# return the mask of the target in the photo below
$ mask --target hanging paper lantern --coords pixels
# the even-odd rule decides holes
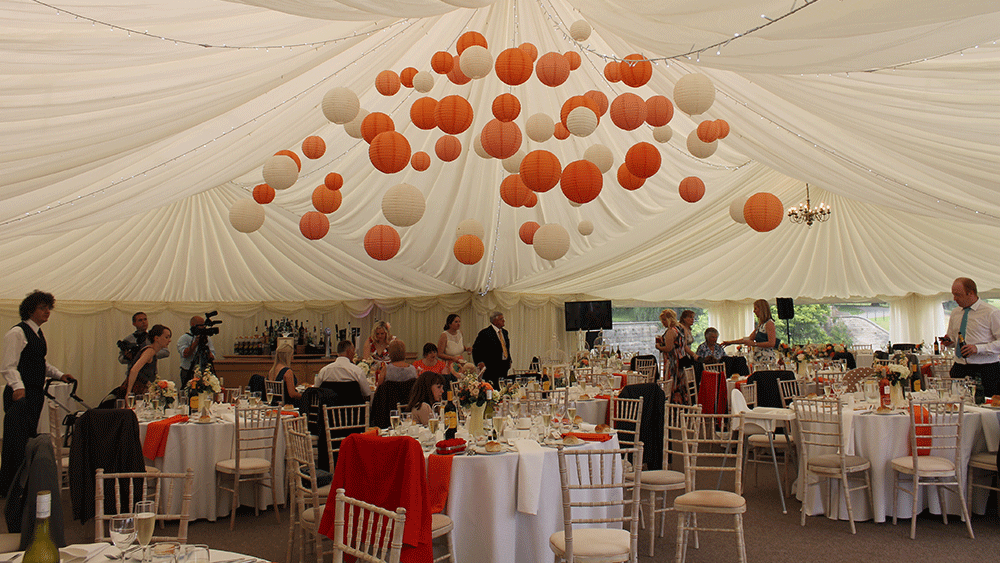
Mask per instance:
[[[460,222],[456,229],[456,238],[459,238],[465,235],[473,235],[478,238],[483,239],[485,235],[485,231],[481,222],[475,219],[469,218]]]
[[[560,140],[564,140],[568,138],[570,134],[568,129],[561,123],[556,123],[554,129],[554,135],[556,139]]]
[[[551,87],[556,87],[562,85],[569,76],[570,70],[569,64],[565,57],[558,53],[552,51],[541,56],[538,60],[535,66],[535,72],[540,82],[545,85]]]
[[[526,244],[532,245],[535,233],[541,226],[535,221],[527,221],[520,226],[518,234],[520,239]]]
[[[371,258],[382,261],[388,260],[394,257],[398,252],[400,248],[400,238],[398,232],[392,227],[388,225],[374,225],[366,234],[364,238],[364,247],[367,253]]]
[[[459,58],[459,66],[463,74],[473,79],[480,79],[488,75],[493,70],[493,60],[492,56],[486,48],[478,45],[473,45],[464,50]]]
[[[485,38],[481,33],[474,31],[468,31],[460,36],[456,45],[457,54],[462,55],[465,50],[472,46],[479,46],[483,48],[488,48],[488,44]]]
[[[682,199],[689,203],[694,203],[698,201],[704,196],[705,190],[705,183],[699,178],[694,176],[683,178],[679,185],[679,193]]]
[[[457,260],[466,265],[472,265],[477,263],[482,259],[485,250],[484,245],[481,239],[471,234],[459,237],[456,241],[453,248],[453,252]]]
[[[584,137],[588,136],[596,130],[598,123],[598,118],[596,113],[589,107],[578,107],[570,111],[567,117],[566,127],[569,132],[579,137]]]
[[[392,224],[399,227],[410,227],[421,219],[425,210],[425,198],[418,188],[408,184],[402,183],[389,188],[384,195],[381,202],[381,207],[384,217]]]
[[[559,181],[562,169],[558,158],[551,152],[544,150],[536,150],[528,153],[521,162],[519,172],[523,182],[530,190],[541,193],[549,190],[555,186]]]
[[[256,202],[260,204],[268,204],[274,200],[276,193],[274,189],[269,185],[267,183],[256,185],[253,191],[253,197]]]
[[[451,135],[456,135],[462,133],[467,130],[472,123],[473,119],[473,108],[466,99],[458,95],[451,95],[443,98],[439,101],[435,109],[435,120],[438,127],[445,133]]]
[[[285,155],[292,159],[295,163],[297,168],[297,172],[301,172],[301,167],[302,165],[300,157],[294,152],[289,150],[281,150],[277,152],[276,151],[275,156],[280,155]]]
[[[723,139],[727,137],[730,131],[730,126],[727,121],[721,119],[717,119],[716,122],[719,128],[718,139]]]
[[[529,190],[528,199],[524,206],[524,207],[529,208],[533,208],[537,205],[538,201],[537,194],[533,191]]]
[[[372,141],[369,150],[369,157],[374,167],[383,173],[392,174],[403,170],[409,162],[411,153],[411,147],[405,136],[395,131],[387,131],[377,135]]]
[[[563,257],[569,249],[570,242],[569,235],[565,228],[558,224],[547,224],[540,227],[535,231],[532,245],[536,252],[541,258],[552,261],[557,260]]]
[[[526,154],[523,149],[519,149],[516,153],[508,158],[502,159],[502,165],[506,171],[512,174],[518,174],[519,172],[520,164]]]
[[[646,100],[647,112],[646,122],[651,126],[658,127],[666,125],[671,121],[674,110],[673,105],[667,97],[660,95],[654,95]]]
[[[324,184],[315,188],[312,194],[311,200],[314,207],[317,211],[323,214],[327,214],[335,212],[339,208],[342,203],[342,192],[338,190],[330,190]]]
[[[487,153],[483,147],[482,142],[482,138],[481,134],[479,135],[473,135],[473,145],[475,153],[480,157],[484,159],[490,159],[493,157]]]
[[[328,233],[330,224],[328,218],[322,212],[311,211],[305,213],[299,221],[300,232],[308,239],[313,240],[318,240],[324,237]]]
[[[659,150],[652,144],[645,142],[640,142],[630,147],[626,154],[625,165],[632,174],[640,178],[648,178],[652,176],[659,170],[661,163],[661,156]]]
[[[613,154],[609,148],[601,144],[596,144],[587,148],[584,153],[584,159],[589,161],[595,164],[602,174],[608,172],[613,166],[614,162],[614,158]]]
[[[710,143],[706,143],[700,140],[696,129],[689,134],[687,141],[688,152],[697,158],[708,158],[714,154],[718,145],[718,141],[714,141]]]
[[[262,171],[262,175],[265,183],[277,190],[283,190],[289,188],[297,181],[298,175],[298,168],[295,161],[291,157],[282,154],[272,156],[265,161]]]
[[[521,109],[521,104],[517,97],[509,93],[505,93],[496,97],[492,103],[492,111],[494,116],[501,122],[510,122],[517,118]]]
[[[621,129],[628,131],[634,130],[640,126],[646,121],[647,111],[645,100],[635,94],[626,92],[616,97],[612,102],[610,108],[610,112],[611,118],[614,124]]]
[[[582,95],[580,96],[573,96],[564,102],[560,111],[560,119],[563,125],[567,125],[568,116],[571,111],[579,107],[585,107],[590,109],[596,117],[600,112],[598,103],[592,99]]]
[[[437,126],[435,113],[438,101],[431,97],[422,97],[415,101],[410,108],[410,118],[412,123],[420,129],[425,130],[433,129]]]
[[[696,130],[698,138],[705,143],[712,143],[718,139],[719,131],[720,127],[716,121],[706,120],[699,124]]]
[[[418,71],[413,67],[408,67],[401,71],[399,76],[401,84],[405,87],[409,88],[413,88],[413,80]]]
[[[584,20],[575,20],[570,27],[570,35],[575,41],[582,42],[587,40],[591,33],[592,29],[589,23]]]
[[[569,67],[571,71],[575,70],[580,67],[582,62],[581,57],[577,52],[573,51],[569,51],[563,54],[567,60]]]
[[[578,232],[584,236],[588,236],[594,232],[594,226],[592,222],[588,220],[582,220],[578,225]]]
[[[729,209],[730,217],[736,222],[742,224],[746,224],[746,220],[744,217],[744,207],[746,202],[746,198],[738,197],[731,202]]]
[[[703,113],[709,109],[715,100],[715,89],[710,79],[702,74],[689,74],[682,77],[674,84],[674,102],[680,110],[690,115],[697,115]]]
[[[385,96],[391,96],[395,94],[399,91],[401,83],[400,77],[393,70],[383,70],[377,75],[375,83],[376,89],[379,93]]]
[[[602,117],[607,111],[609,107],[609,100],[605,94],[597,90],[591,90],[584,94],[585,97],[593,101],[597,104],[597,113],[599,117]]]
[[[440,137],[435,144],[435,152],[439,159],[446,162],[450,162],[458,158],[461,153],[462,146],[460,140],[456,137],[448,135]]]
[[[463,73],[458,63],[456,63],[448,73],[447,76],[452,83],[456,85],[462,85],[466,84],[471,81],[471,78]]]
[[[611,61],[606,64],[604,71],[604,76],[609,82],[616,83],[621,80],[620,67],[620,63],[617,61]]]
[[[343,177],[338,173],[330,173],[325,176],[324,184],[328,189],[333,190],[339,190],[343,185]]]
[[[626,164],[622,162],[617,171],[617,179],[620,185],[627,190],[632,191],[644,186],[645,179],[636,176],[629,171]]]
[[[569,163],[564,169],[560,179],[561,188],[565,196],[571,201],[582,204],[592,201],[600,194],[603,184],[603,178],[601,172],[595,164],[587,160],[580,160]]]
[[[446,74],[451,71],[454,65],[454,56],[450,53],[446,51],[438,51],[431,57],[431,67],[433,71],[439,74]]]
[[[786,213],[779,198],[770,193],[760,192],[749,197],[744,205],[743,214],[747,225],[759,232],[767,232],[776,228],[781,222]]]
[[[413,78],[413,86],[416,91],[420,93],[428,93],[433,89],[434,83],[434,78],[432,74],[426,71],[419,71]]]
[[[361,124],[361,129],[362,137],[366,142],[371,143],[374,138],[379,134],[383,132],[395,130],[393,120],[386,114],[379,112],[371,112],[363,120]]]
[[[412,154],[410,161],[410,163],[413,169],[419,172],[427,170],[430,164],[430,156],[425,152],[419,151]]]
[[[495,119],[488,122],[481,133],[482,146],[489,155],[499,159],[504,159],[513,156],[521,146],[522,139],[520,128],[514,122],[503,122]]]
[[[553,136],[554,130],[554,122],[552,118],[546,114],[542,113],[538,113],[529,117],[526,122],[525,131],[528,137],[535,142],[542,142],[546,141]]]
[[[506,84],[513,86],[522,84],[530,78],[533,71],[533,60],[530,55],[520,48],[510,48],[501,52],[497,57],[494,66],[497,77]]]
[[[256,231],[262,226],[265,216],[265,212],[263,206],[250,199],[240,199],[233,203],[229,211],[229,219],[232,226],[238,231],[244,233],[250,233]]]
[[[538,52],[536,47],[532,43],[525,42],[517,47],[524,52],[529,58],[529,60],[533,63],[535,62],[538,56]]]
[[[508,176],[502,181],[500,188],[500,194],[503,201],[512,207],[516,208],[524,205],[528,201],[530,191],[524,184],[519,175],[515,173]]]
[[[653,136],[654,140],[660,143],[665,143],[669,141],[672,137],[673,132],[672,128],[668,125],[653,128]]]
[[[359,109],[358,115],[352,120],[344,125],[345,132],[350,136],[356,139],[363,139],[361,128],[363,121],[369,114],[368,110]]]
[[[316,159],[320,158],[325,154],[326,148],[325,140],[318,136],[308,136],[303,142],[301,147],[304,155],[310,159]]]
[[[652,75],[652,64],[646,57],[641,54],[630,54],[620,64],[620,76],[622,82],[631,87],[636,88],[645,85],[650,79]]]
[[[344,124],[349,122],[355,118],[360,108],[360,103],[356,93],[346,88],[338,87],[332,89],[325,94],[321,104],[322,112],[329,121],[338,124]]]

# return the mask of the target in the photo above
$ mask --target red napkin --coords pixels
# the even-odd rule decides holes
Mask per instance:
[[[427,467],[428,485],[429,509],[432,514],[443,512],[447,506],[447,502],[450,486],[452,463],[455,457],[451,455],[446,455],[430,454]]]
[[[143,446],[143,456],[151,460],[164,455],[170,426],[175,423],[188,421],[189,417],[185,415],[176,415],[170,418],[150,423],[147,428],[145,439]]]
[[[290,411],[274,409],[267,410],[267,415],[275,415],[297,417],[301,415],[296,411]]]
[[[562,434],[563,438],[571,435],[585,441],[596,442],[604,442],[610,440],[613,436],[612,434],[602,433],[593,433],[573,432]]]

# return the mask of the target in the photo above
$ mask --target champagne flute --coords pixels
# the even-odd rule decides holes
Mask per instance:
[[[398,410],[390,410],[390,424],[393,431],[396,431],[400,425],[401,422],[400,413]]]
[[[136,403],[136,395],[133,393],[128,393],[126,397],[126,402],[127,408],[134,410]]]
[[[143,561],[146,561],[148,557],[148,546],[153,536],[155,521],[155,509],[153,501],[140,501],[135,504],[134,511],[136,537],[139,544],[143,550]]]
[[[271,388],[267,387],[265,391],[266,395],[267,406],[268,405],[273,405],[274,394],[273,393]]]
[[[503,438],[503,434],[506,418],[502,416],[493,416],[492,418],[493,428],[495,432],[498,441]]]
[[[521,410],[521,402],[515,400],[510,403],[509,409],[510,413],[513,418],[518,418]]]
[[[129,546],[136,540],[136,532],[134,516],[131,514],[112,515],[109,532],[110,538],[115,547],[119,549],[121,553],[119,557],[124,559],[124,555]]]
[[[439,425],[439,418],[436,416],[432,416],[428,421],[428,426],[432,434],[436,435],[437,430]]]
[[[575,423],[575,419],[577,415],[577,409],[575,401],[574,403],[571,403],[572,406],[567,407],[567,417],[569,420],[571,430]]]

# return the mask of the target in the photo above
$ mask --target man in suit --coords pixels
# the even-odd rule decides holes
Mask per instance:
[[[486,367],[482,377],[496,387],[500,379],[506,377],[511,365],[509,333],[504,329],[505,323],[504,315],[497,310],[490,314],[490,325],[479,332],[472,347],[473,360],[480,369]]]

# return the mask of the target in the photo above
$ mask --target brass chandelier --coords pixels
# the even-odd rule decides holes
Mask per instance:
[[[809,227],[815,222],[824,222],[828,220],[832,212],[830,207],[826,204],[821,202],[818,206],[812,208],[809,193],[809,187],[806,183],[806,193],[807,195],[805,203],[800,202],[797,206],[791,207],[787,210],[787,215],[792,222],[797,223],[804,223]]]

